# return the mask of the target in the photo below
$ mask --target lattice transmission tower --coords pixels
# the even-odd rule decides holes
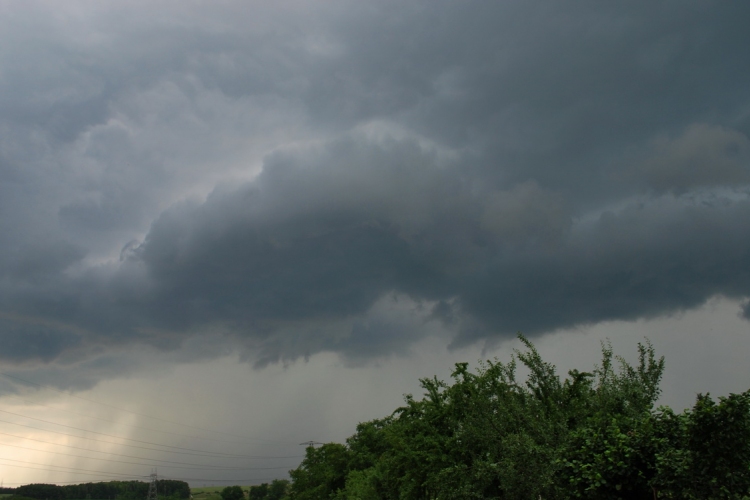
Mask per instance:
[[[307,447],[305,448],[313,447],[314,449],[315,445],[321,445],[325,444],[320,442],[314,441],[307,441],[299,444]]]
[[[158,500],[157,495],[157,472],[155,467],[150,476],[150,482],[147,500]]]

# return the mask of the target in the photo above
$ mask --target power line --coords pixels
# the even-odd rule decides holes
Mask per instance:
[[[81,436],[37,427],[4,420],[0,419],[1,422],[51,433],[102,443],[133,448],[143,449],[156,452],[195,456],[202,456],[212,458],[238,458],[243,459],[250,458],[249,456],[217,453],[194,453],[168,450],[128,444],[109,441],[98,439],[91,437]],[[149,443],[157,446],[168,447],[168,445],[161,445],[157,443]]]
[[[268,481],[278,479],[278,477],[255,477],[251,479],[247,479],[241,480],[246,482],[257,481]],[[55,481],[55,485],[75,485],[82,484],[82,481]],[[3,484],[7,485],[26,485],[30,483],[24,482],[8,482]],[[184,480],[182,479],[165,476],[161,476],[165,479],[176,480]],[[195,481],[214,482],[219,482],[224,480],[199,480],[201,479]],[[135,478],[147,477],[145,476],[132,476]]]
[[[67,396],[100,405],[112,408],[122,412],[171,424],[199,430],[247,440],[251,441],[264,442],[270,444],[284,444],[291,445],[294,443],[251,438],[237,434],[214,430],[157,417],[139,413],[113,405],[86,398],[72,394],[67,394]],[[42,388],[49,388],[57,392],[62,394],[63,392],[53,387],[29,381],[17,376],[11,375],[6,372],[0,372],[0,375],[10,379],[18,381],[22,383]]]
[[[80,417],[97,420],[105,422],[113,423],[117,425],[122,425],[121,423],[115,420],[81,413],[61,408],[54,408],[38,401],[30,400],[14,396],[3,396],[20,401],[40,406],[46,408],[54,409],[56,411],[66,413]],[[226,444],[236,444],[236,441],[232,441],[207,437],[185,434],[157,429],[152,428],[140,425],[130,425],[130,427],[138,429],[138,428],[153,432],[161,433],[181,437],[209,441]]]
[[[71,445],[64,444],[47,441],[8,433],[0,432],[0,435],[4,435],[38,442],[75,449],[114,456],[119,456],[161,462],[181,464],[186,464],[188,463],[177,462],[158,459],[152,459],[144,457],[140,457],[96,450],[90,450],[86,448],[78,447]],[[291,456],[287,457],[248,457],[248,459],[275,458],[273,459],[290,458],[301,458],[301,456]]]
[[[10,464],[0,464],[7,467],[14,467],[35,470],[44,470],[50,472],[58,472],[72,474],[91,474],[100,475],[108,477],[148,477],[146,476],[130,475],[126,474],[114,473],[103,471],[95,471],[63,466],[50,466],[50,465],[4,458],[0,459],[1,460],[30,464],[35,465],[40,465],[44,467],[56,467],[56,469],[39,469],[41,468],[23,466]],[[59,469],[70,469],[68,470],[57,470]],[[74,472],[76,471],[83,471],[81,472]]]
[[[6,447],[10,447],[43,453],[48,453],[76,458],[81,458],[89,460],[103,461],[117,463],[142,466],[159,466],[163,468],[195,470],[215,470],[219,471],[232,470],[260,470],[263,468],[245,467],[230,467],[177,462],[165,461],[164,460],[136,457],[132,457],[138,459],[147,460],[153,462],[163,462],[162,465],[152,463],[130,462],[126,461],[79,455],[48,450],[40,450],[12,444],[3,443],[2,446]],[[190,467],[179,465],[163,465],[164,462],[168,463],[175,463],[189,465]],[[98,452],[102,454],[107,452]]]
[[[151,476],[133,475],[115,473],[103,471],[98,471],[61,466],[50,466],[58,469],[40,468],[9,464],[1,464],[10,467],[14,467],[32,470],[41,470],[49,472],[54,472],[72,474],[90,474],[108,477],[146,478]],[[200,481],[223,482],[248,482],[253,479],[241,478],[226,479],[204,478],[194,478],[174,477],[162,476],[166,479],[170,479],[186,481]],[[49,467],[48,465],[31,462],[2,458],[2,460],[38,465]],[[267,468],[263,470],[282,469],[285,467],[277,467],[275,468]],[[57,470],[59,469],[70,469],[68,470]]]
[[[55,481],[56,486],[57,485],[71,485],[69,484],[77,485],[82,483],[82,481],[78,480],[80,481]],[[5,486],[12,485],[26,485],[31,483],[25,482],[7,482],[9,483],[5,483],[4,482]],[[5,464],[9,466],[11,465],[7,464]],[[138,476],[136,477],[140,477],[142,476]],[[132,479],[135,480],[137,479]]]
[[[199,449],[175,446],[121,436],[60,423],[6,410],[0,410],[6,414],[84,433],[110,437],[120,441],[145,444],[151,446],[141,446],[83,436],[5,420],[0,422],[50,433],[111,445],[142,449],[146,451],[202,457],[213,459],[269,460],[302,458],[298,455],[282,456],[257,456],[208,451]],[[114,457],[120,457],[144,460],[152,465],[159,463],[169,469],[179,469],[210,472],[231,471],[253,471],[291,469],[295,466],[253,467],[241,467],[173,461],[100,451],[7,433],[0,432],[0,434],[12,437]],[[45,468],[45,464],[4,458],[0,458],[1,466],[68,474],[90,474],[102,477],[114,477],[145,478],[140,475],[130,475],[111,472],[54,465]],[[193,429],[262,443],[292,444],[294,443],[251,438],[233,433],[218,431],[139,413],[84,397],[67,394],[71,397],[141,417]],[[48,450],[43,450],[8,444],[9,447],[103,462],[142,466],[148,464],[100,457],[84,456]],[[146,430],[188,438],[236,444],[236,441],[230,441],[141,427]],[[220,483],[254,481],[259,479],[174,478],[188,481]],[[44,388],[45,386],[0,371],[1,376],[26,384]],[[74,415],[115,423],[120,423],[113,420],[67,411]],[[33,403],[50,408],[38,402]],[[57,389],[49,387],[60,393]]]
[[[129,438],[101,432],[84,429],[77,427],[50,421],[4,410],[0,410],[0,412],[33,420],[89,433],[145,444],[194,452],[203,453],[231,458],[244,458],[244,455],[240,455],[228,454],[220,452],[207,452],[207,451],[168,445],[164,445],[158,443]],[[11,423],[17,425],[22,425],[16,423],[0,420],[0,422]],[[85,437],[81,437],[85,439],[90,439]],[[161,451],[169,451],[167,450],[158,450]]]

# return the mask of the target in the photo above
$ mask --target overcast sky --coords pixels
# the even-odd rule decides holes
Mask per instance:
[[[717,1],[545,2],[358,1],[208,2],[77,1],[0,3],[0,407],[0,473],[6,486],[30,482],[74,482],[148,475],[155,465],[164,477],[191,479],[191,483],[244,484],[285,476],[305,452],[300,441],[343,441],[360,421],[387,415],[400,404],[403,393],[419,392],[418,377],[449,375],[453,362],[510,357],[518,330],[527,334],[558,367],[589,369],[597,362],[601,339],[610,338],[617,352],[631,358],[645,335],[667,359],[662,402],[683,409],[702,391],[718,395],[750,389],[750,180],[750,3]]]

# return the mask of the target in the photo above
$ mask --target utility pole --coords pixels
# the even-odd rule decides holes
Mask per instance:
[[[320,442],[314,441],[307,441],[299,444],[302,445],[306,446],[306,448],[312,447],[313,449],[315,446],[316,445],[321,445],[325,444]]]
[[[150,482],[147,500],[158,500],[157,495],[157,472],[155,467],[150,476]]]

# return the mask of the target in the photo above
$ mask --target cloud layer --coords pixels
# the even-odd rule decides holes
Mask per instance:
[[[608,5],[592,2],[575,6],[417,2],[291,4],[285,7],[224,3],[219,7],[75,3],[62,6],[40,3],[3,8],[0,91],[0,358],[23,369],[40,365],[79,366],[143,344],[191,358],[191,341],[219,337],[258,366],[334,350],[350,363],[407,352],[417,339],[437,335],[453,346],[505,338],[520,330],[532,335],[604,321],[656,317],[694,308],[717,295],[743,300],[750,296],[750,74],[746,61],[748,7],[714,2]],[[127,367],[114,362],[111,377],[127,372]]]

